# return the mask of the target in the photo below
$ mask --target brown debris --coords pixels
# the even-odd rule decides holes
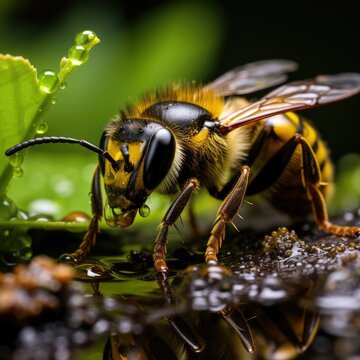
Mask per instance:
[[[55,311],[60,308],[59,294],[74,276],[74,272],[72,268],[65,264],[58,264],[53,260],[44,256],[40,256],[34,258],[29,265],[21,264],[17,265],[12,273],[0,273],[0,322],[10,317],[14,323],[23,323],[30,319],[38,316],[46,310]]]

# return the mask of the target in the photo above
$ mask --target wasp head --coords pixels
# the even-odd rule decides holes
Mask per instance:
[[[100,146],[104,151],[108,152],[115,161],[115,165],[102,157],[100,157],[100,165],[103,176],[108,203],[105,218],[108,225],[124,227],[130,226],[136,217],[137,211],[143,209],[148,196],[160,185],[167,176],[174,160],[175,150],[175,139],[171,132],[160,124],[139,119],[128,119],[122,121],[118,120],[110,123],[103,134]]]

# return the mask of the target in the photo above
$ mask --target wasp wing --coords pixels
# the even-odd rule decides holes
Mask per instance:
[[[334,102],[354,95],[360,92],[360,74],[354,73],[345,73],[334,75],[320,75],[313,79],[288,83],[274,90],[264,97],[257,101],[219,119],[221,124],[220,130],[225,134],[237,128],[259,120],[289,111],[295,111],[309,108],[328,103]]]
[[[273,86],[277,85],[287,80],[286,73],[294,71],[299,67],[295,62],[289,60],[275,59],[273,60],[267,60],[250,63],[235,68],[227,72],[206,86],[209,87],[220,96],[239,95],[243,95]]]

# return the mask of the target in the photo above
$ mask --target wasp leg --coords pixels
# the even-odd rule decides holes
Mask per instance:
[[[245,165],[241,169],[241,174],[238,180],[233,188],[223,201],[220,207],[217,212],[215,223],[208,241],[205,253],[205,258],[206,262],[213,262],[217,263],[217,255],[222,245],[222,242],[224,238],[226,224],[231,221],[234,216],[236,215],[238,210],[241,205],[246,192],[250,171],[249,166]]]
[[[102,216],[103,209],[102,206],[102,199],[100,181],[100,171],[98,165],[93,176],[91,191],[91,198],[92,218],[90,224],[86,233],[82,241],[77,250],[69,255],[70,259],[75,262],[78,261],[86,255],[90,250],[94,244],[95,246],[96,236],[99,231],[99,222]]]
[[[325,198],[324,197],[320,190],[321,184],[321,173],[319,165],[314,153],[311,147],[306,140],[306,139],[301,136],[295,136],[295,141],[301,144],[302,150],[303,171],[302,173],[304,185],[311,199],[311,202],[313,215],[319,227],[327,232],[342,236],[356,236],[360,234],[360,227],[352,226],[342,226],[334,224],[329,221]]]
[[[170,206],[162,220],[160,225],[160,229],[156,238],[155,243],[153,254],[153,259],[155,268],[157,272],[167,272],[168,270],[165,259],[167,251],[167,240],[168,230],[169,226],[173,225],[180,215],[188,202],[193,191],[198,189],[200,185],[198,180],[195,178],[191,178],[186,182],[184,187]]]
[[[255,346],[253,338],[247,321],[244,316],[240,310],[236,308],[229,307],[219,312],[224,319],[235,331],[239,337],[245,348],[250,354],[256,351]]]
[[[167,319],[173,328],[183,341],[195,352],[201,352],[204,348],[204,340],[196,333],[194,329],[189,326],[179,315],[174,316],[168,316]],[[168,277],[167,273],[163,272],[158,272],[157,277],[157,281],[163,294],[165,300],[168,305],[176,305],[176,299],[172,289],[168,281]]]
[[[319,312],[312,310],[308,309],[304,309],[303,320],[303,329],[301,343],[301,351],[305,351],[309,346],[312,342],[317,332],[319,326],[320,320],[320,316]]]

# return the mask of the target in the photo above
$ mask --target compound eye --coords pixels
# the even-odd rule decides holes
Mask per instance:
[[[175,153],[175,141],[173,135],[169,130],[162,128],[155,133],[150,140],[147,149],[144,160],[144,184],[147,189],[152,190],[156,188],[166,176],[172,164]]]

